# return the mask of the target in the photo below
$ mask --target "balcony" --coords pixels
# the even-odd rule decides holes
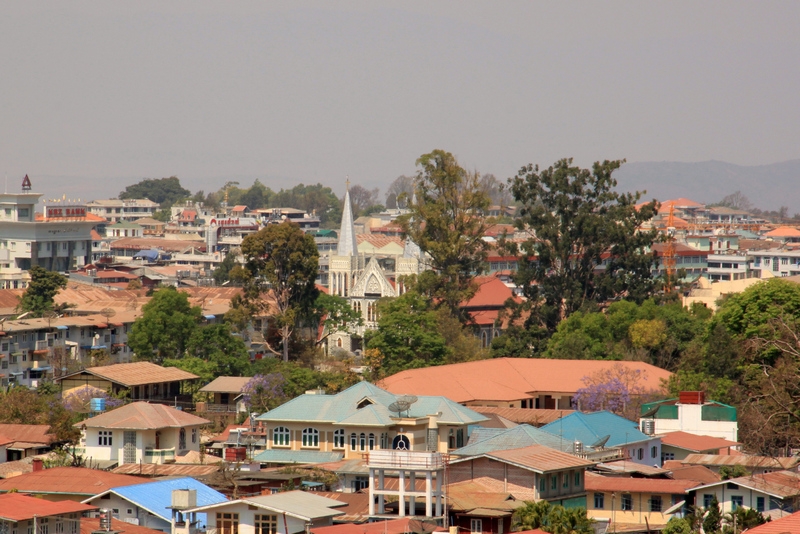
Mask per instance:
[[[161,464],[173,462],[175,461],[175,448],[167,449],[160,449],[146,448],[144,452],[144,463],[157,464]]]
[[[64,347],[64,339],[49,338],[44,340],[36,340],[34,350],[46,350],[50,348],[57,347]]]
[[[377,450],[368,452],[366,462],[369,468],[389,468],[419,470],[436,470],[443,469],[444,465],[444,455],[437,452],[390,450]]]
[[[199,413],[212,413],[233,414],[237,414],[237,406],[234,404],[217,404],[202,402],[196,402],[196,411]]]

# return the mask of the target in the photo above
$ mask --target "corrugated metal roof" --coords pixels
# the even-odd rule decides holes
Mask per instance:
[[[103,494],[110,492],[123,498],[135,505],[142,508],[166,521],[171,521],[171,512],[167,507],[172,501],[172,491],[182,489],[194,489],[197,493],[197,506],[204,506],[228,501],[224,495],[190,477],[160,480],[130,486],[114,488],[85,501],[96,503]],[[205,525],[205,516],[199,520]]]
[[[529,424],[533,426],[540,427],[560,418],[573,413],[573,410],[535,409],[474,406],[472,407],[477,413],[488,414],[495,414],[518,424]]]
[[[618,476],[604,476],[588,472],[585,475],[584,489],[588,491],[624,492],[637,493],[664,494],[681,494],[692,488],[700,486],[701,482],[694,480],[682,480],[647,478],[622,477]]]
[[[181,427],[206,424],[210,421],[174,408],[165,405],[142,402],[133,402],[86,420],[75,425],[93,428],[138,429],[156,429]]]
[[[115,364],[106,366],[86,368],[84,371],[94,375],[128,387],[138,385],[176,381],[191,380],[199,378],[198,376],[175,367],[163,367],[149,362],[138,362]]]
[[[342,515],[342,511],[333,508],[344,506],[345,503],[318,495],[313,492],[306,492],[297,490],[266,495],[245,498],[237,500],[199,506],[193,510],[205,511],[219,510],[229,506],[245,503],[249,505],[289,515],[305,521],[332,517]]]
[[[542,430],[549,432],[571,442],[580,441],[585,445],[589,446],[606,436],[611,436],[604,446],[609,447],[615,447],[655,439],[641,432],[636,423],[607,411],[601,411],[587,414],[580,412],[574,412],[542,427]]]
[[[570,451],[572,447],[572,441],[562,439],[546,431],[527,425],[521,425],[507,430],[499,429],[474,429],[469,444],[462,448],[451,451],[451,455],[463,457],[480,455],[497,451],[522,448],[532,445],[543,445],[559,451]]]
[[[221,376],[216,378],[211,382],[200,389],[199,392],[218,393],[240,393],[245,385],[253,378],[251,377],[233,377]]]
[[[485,454],[487,457],[497,459],[501,461],[512,463],[521,467],[543,473],[553,471],[592,466],[593,462],[541,445],[532,445],[524,448],[497,451]]]
[[[661,435],[662,446],[666,445],[683,449],[697,452],[715,450],[737,446],[739,443],[712,436],[698,435],[681,431],[677,431]]]
[[[277,463],[288,464],[292,463],[303,464],[314,464],[339,461],[344,457],[342,453],[316,451],[296,451],[292,450],[270,449],[262,452],[255,456],[254,460],[264,463]]]
[[[176,464],[125,464],[112,470],[111,473],[131,475],[155,477],[178,476],[190,476],[194,477],[207,475],[217,472],[220,468],[216,465],[198,465]]]
[[[41,499],[18,493],[0,494],[0,520],[12,521],[15,522],[33,519],[35,517],[45,517],[76,512],[81,513],[92,510],[98,507],[66,500],[54,502]]]
[[[695,454],[690,454],[680,461],[684,464],[713,466],[717,467],[722,466],[729,466],[740,465],[751,468],[786,469],[791,468],[797,465],[800,459],[796,457],[769,457],[742,455],[717,455]]]
[[[81,495],[92,496],[115,487],[140,484],[141,480],[135,477],[82,467],[54,467],[6,479],[0,480],[0,492],[7,492],[13,489],[23,492]]]
[[[776,497],[783,498],[800,496],[800,473],[792,471],[776,471],[769,473],[739,477],[701,486],[699,489],[716,486],[720,484],[734,484],[758,491]]]

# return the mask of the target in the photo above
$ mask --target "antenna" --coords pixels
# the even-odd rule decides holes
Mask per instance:
[[[640,418],[646,418],[654,416],[658,411],[662,405],[658,405],[648,410],[640,416],[642,417]]]
[[[401,416],[401,412],[406,411],[407,413],[410,406],[410,403],[404,400],[399,399],[388,406],[388,409],[393,412],[397,412],[399,418]]]
[[[590,446],[593,448],[603,448],[606,444],[610,438],[610,435],[606,435]]]

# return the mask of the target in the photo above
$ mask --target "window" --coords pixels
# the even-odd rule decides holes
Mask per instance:
[[[285,427],[278,427],[273,430],[273,446],[290,446],[290,436],[289,429]]]
[[[374,450],[375,448],[375,435],[371,432],[368,437],[368,446],[369,450]]]
[[[111,431],[104,431],[102,430],[98,432],[98,446],[112,446],[112,439],[113,435]]]
[[[538,476],[539,480],[539,492],[542,493],[546,491],[546,480],[544,475],[540,475]]]
[[[562,476],[562,487],[564,488],[568,488],[569,486],[569,474],[567,473],[563,473]]]
[[[181,428],[179,432],[179,449],[183,450],[186,449],[186,432],[184,428]]]
[[[595,509],[604,509],[604,493],[594,493],[594,505]]]
[[[197,429],[193,427],[191,435],[191,440],[193,444],[196,444],[197,442]]]
[[[361,451],[365,451],[366,449],[366,435],[365,433],[361,433],[359,437],[359,447]]]
[[[763,497],[757,497],[756,500],[756,511],[759,512],[764,512],[765,510],[765,498]]]
[[[632,495],[630,494],[623,494],[621,498],[621,509],[624,511],[629,511],[633,510],[632,499]]]
[[[216,525],[218,534],[238,534],[239,518],[239,513],[216,513]]]
[[[652,446],[651,449],[651,458],[655,459],[657,456],[657,446]]]
[[[47,518],[41,518],[39,521],[38,530],[37,534],[49,534],[49,519]]]
[[[662,512],[662,497],[659,495],[652,495],[649,502],[650,508],[650,512]]]
[[[714,495],[712,494],[704,494],[703,497],[703,507],[707,509],[711,506],[714,499]]]
[[[556,475],[552,475],[550,476],[551,482],[551,490],[556,490],[557,488],[557,477]]]
[[[731,505],[732,511],[734,511],[738,508],[743,506],[743,496],[732,496],[731,499]]]
[[[342,429],[336,429],[333,434],[333,448],[343,449],[345,445],[345,431]]]
[[[674,453],[662,452],[661,456],[662,462],[669,460],[673,460],[676,458],[675,457]]]
[[[637,456],[638,460],[643,460],[644,456],[644,450],[643,448],[639,448],[637,452]]]
[[[79,529],[79,518],[78,514],[70,514],[69,517],[70,520],[68,524],[68,528],[69,534],[77,534]]]
[[[582,472],[578,471],[574,473],[574,485],[576,488],[580,488],[581,484],[581,473]]]
[[[302,447],[319,448],[319,433],[316,429],[312,428],[307,428],[302,431]]]
[[[470,532],[473,534],[482,534],[482,519],[471,519],[470,522]]]
[[[255,514],[255,534],[276,534],[278,521],[277,520],[277,515]]]
[[[55,525],[55,529],[54,529],[56,534],[63,534],[64,532],[64,524],[63,520],[59,518],[59,519],[56,520]]]
[[[356,433],[351,433],[350,438],[350,442],[351,450],[355,451],[356,449],[357,451],[357,437]]]

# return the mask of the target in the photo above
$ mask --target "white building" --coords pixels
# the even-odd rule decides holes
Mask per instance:
[[[91,232],[93,226],[103,220],[89,214],[86,207],[65,202],[46,201],[43,214],[35,214],[35,208],[42,194],[29,192],[30,182],[20,193],[0,193],[0,289],[25,288],[30,278],[27,272],[34,264],[49,270],[65,272],[91,262],[92,243]]]
[[[650,435],[681,431],[696,435],[717,437],[736,442],[738,433],[737,413],[736,408],[714,401],[706,401],[704,392],[681,392],[679,398],[649,403],[642,406],[642,416],[640,420],[640,427],[643,433]]]
[[[151,217],[159,210],[159,204],[147,199],[110,199],[106,200],[95,200],[88,202],[86,206],[90,213],[106,219],[111,222],[116,222],[123,221],[134,222],[138,219],[147,217]]]
[[[796,250],[786,250],[770,249],[772,250],[754,251],[750,253],[751,259],[749,269],[754,272],[756,277],[764,277],[763,275],[768,273],[776,277],[783,277],[800,275],[800,251]]]

